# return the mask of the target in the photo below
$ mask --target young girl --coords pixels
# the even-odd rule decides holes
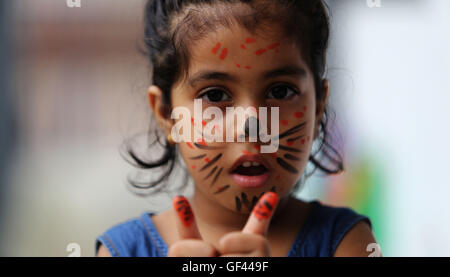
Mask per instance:
[[[319,0],[149,0],[145,12],[145,41],[153,71],[153,85],[148,89],[149,104],[158,123],[165,136],[163,156],[155,162],[143,161],[136,152],[130,149],[129,153],[139,167],[149,169],[158,168],[162,174],[150,187],[164,186],[180,156],[195,186],[192,198],[178,196],[173,198],[173,208],[160,213],[143,213],[142,216],[114,226],[96,239],[96,256],[364,256],[369,257],[368,244],[377,243],[371,230],[371,220],[347,207],[331,207],[316,201],[307,202],[293,197],[304,177],[308,160],[316,168],[332,175],[343,170],[342,161],[326,139],[326,105],[329,89],[328,81],[324,77],[326,52],[329,34],[329,22],[325,4]],[[241,107],[254,112],[263,106],[271,110],[277,107],[279,121],[273,123],[274,114],[267,112],[267,118],[263,121],[262,114],[247,116],[244,124],[228,120],[230,107]],[[267,121],[267,131],[276,142],[277,152],[266,153],[261,149],[269,143],[260,139],[250,141],[250,120],[255,122],[259,131]],[[185,130],[191,140],[179,141],[172,136],[181,130],[176,125],[186,118],[186,114],[190,115],[191,131]],[[210,141],[207,135],[196,140],[195,132],[214,128],[210,133],[234,139],[232,142]],[[213,117],[194,116],[200,98],[202,111],[209,109],[225,115],[211,124]],[[172,116],[177,108],[187,112],[181,117]],[[313,142],[320,143],[319,150],[312,154]],[[157,130],[151,130],[153,135],[157,136]]]

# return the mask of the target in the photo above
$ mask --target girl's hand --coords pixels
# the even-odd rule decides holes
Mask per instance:
[[[217,250],[209,243],[203,241],[197,227],[193,213],[189,203],[185,197],[181,196],[178,196],[173,199],[173,207],[179,218],[177,221],[177,226],[180,237],[180,240],[176,242],[169,247],[168,256],[171,257],[213,257],[217,256]]]
[[[221,257],[270,257],[271,253],[268,241],[266,237],[269,224],[278,201],[278,196],[272,192],[266,192],[259,200],[253,209],[251,214],[244,228],[241,232],[232,232],[223,236],[219,242],[219,252],[221,253]]]

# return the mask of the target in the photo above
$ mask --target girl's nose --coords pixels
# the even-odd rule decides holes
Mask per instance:
[[[254,116],[250,116],[246,121],[244,127],[244,132],[246,136],[246,137],[251,138],[258,139],[258,135],[260,130],[260,124],[259,120],[255,117]],[[252,131],[252,127],[253,129],[255,131]]]

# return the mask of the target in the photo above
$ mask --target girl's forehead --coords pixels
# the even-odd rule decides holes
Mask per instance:
[[[276,34],[272,35],[268,33],[262,35],[249,33],[245,28],[236,27],[234,28],[221,28],[189,46],[190,59],[189,64],[189,75],[195,75],[196,72],[207,69],[213,69],[225,71],[232,71],[238,74],[252,75],[260,72],[264,72],[276,67],[291,65],[296,65],[299,67],[307,67],[302,58],[301,50],[293,40]]]

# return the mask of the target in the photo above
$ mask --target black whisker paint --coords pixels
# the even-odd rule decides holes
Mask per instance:
[[[306,135],[302,135],[300,136],[296,136],[298,137],[291,138],[286,141],[291,142],[292,142],[299,139],[304,137]]]
[[[215,176],[210,186],[211,188],[217,180],[223,169],[223,167],[221,168],[220,169]]]
[[[248,209],[252,208],[250,206],[250,203],[246,194],[244,192],[241,194],[242,202]]]
[[[223,147],[221,147],[209,146],[196,143],[193,144],[198,148],[202,150],[212,150],[223,149]]]
[[[279,145],[279,149],[292,152],[300,153],[304,152],[302,150],[293,148],[287,146],[281,145]]]
[[[194,156],[196,157],[192,157],[189,159],[196,160],[201,159],[207,156],[205,155],[207,154],[202,154],[204,155]]]
[[[277,161],[280,166],[287,171],[291,173],[296,174],[298,173],[298,170],[294,167],[289,164],[281,158],[277,158]]]
[[[237,211],[239,211],[240,213],[241,209],[241,202],[239,198],[239,197],[236,196],[235,199],[236,203],[236,207]]]
[[[229,188],[230,188],[230,185],[227,185],[223,187],[219,187],[217,191],[214,193],[215,195],[223,192]]]
[[[256,204],[257,204],[258,200],[264,193],[262,193],[259,197],[255,196],[253,197],[251,207],[249,208],[250,212]]]
[[[302,123],[298,125],[297,125],[290,129],[284,132],[278,136],[278,139],[282,139],[283,138],[294,134],[300,131],[305,127],[306,123],[306,121]]]
[[[205,180],[206,180],[211,176],[212,176],[217,169],[219,167],[215,166],[211,171],[204,179]]]
[[[300,158],[297,157],[290,154],[285,154],[284,156],[286,159],[296,161],[300,161]]]
[[[222,153],[220,153],[204,166],[200,169],[200,172],[203,171],[211,166],[215,163],[222,157]]]

